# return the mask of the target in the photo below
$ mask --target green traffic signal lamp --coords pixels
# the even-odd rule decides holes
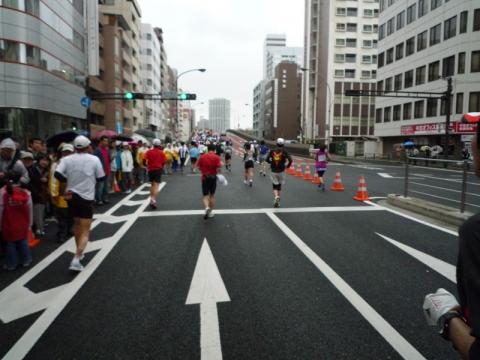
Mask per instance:
[[[178,95],[178,99],[181,100],[196,100],[196,94],[188,93],[181,93]]]
[[[127,100],[133,100],[134,98],[134,93],[130,92],[126,92],[125,94],[124,92],[124,99]]]
[[[187,95],[189,94],[185,93],[180,93],[179,95],[179,99],[182,100],[187,100]]]

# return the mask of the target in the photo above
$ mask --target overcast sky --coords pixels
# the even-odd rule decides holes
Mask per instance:
[[[179,87],[197,94],[198,102],[193,102],[195,110],[208,118],[208,100],[217,97],[224,97],[232,101],[232,127],[236,128],[239,120],[242,127],[252,126],[252,95],[254,86],[261,80],[263,71],[263,43],[267,33],[284,33],[287,37],[287,46],[303,46],[304,18],[304,1],[299,0],[139,0],[142,13],[142,21],[164,29],[164,39],[169,65],[181,72],[195,68],[207,68],[206,73],[192,72],[179,78]]]

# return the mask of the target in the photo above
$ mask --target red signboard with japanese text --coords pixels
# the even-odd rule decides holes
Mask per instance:
[[[445,134],[445,123],[429,123],[427,124],[406,125],[401,127],[401,135],[440,135]],[[477,124],[463,123],[459,121],[455,121],[450,124],[449,134],[473,134],[476,130]]]

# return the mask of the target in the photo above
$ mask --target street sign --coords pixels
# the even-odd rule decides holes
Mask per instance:
[[[120,122],[116,122],[116,131],[118,134],[122,134],[123,132],[123,124]]]
[[[167,98],[176,98],[178,96],[177,93],[178,92],[172,91],[163,91],[162,93],[161,91],[161,96]]]
[[[82,97],[80,102],[82,106],[87,108],[90,107],[90,106],[92,102],[91,98],[90,98],[86,96],[85,96],[83,97]]]

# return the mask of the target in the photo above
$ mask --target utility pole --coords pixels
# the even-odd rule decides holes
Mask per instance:
[[[445,129],[445,150],[444,155],[445,159],[448,159],[449,147],[449,131],[450,123],[451,105],[451,101],[453,89],[452,84],[452,79],[450,76],[447,80],[447,91],[445,92],[445,96],[443,100],[445,101],[446,118]]]

